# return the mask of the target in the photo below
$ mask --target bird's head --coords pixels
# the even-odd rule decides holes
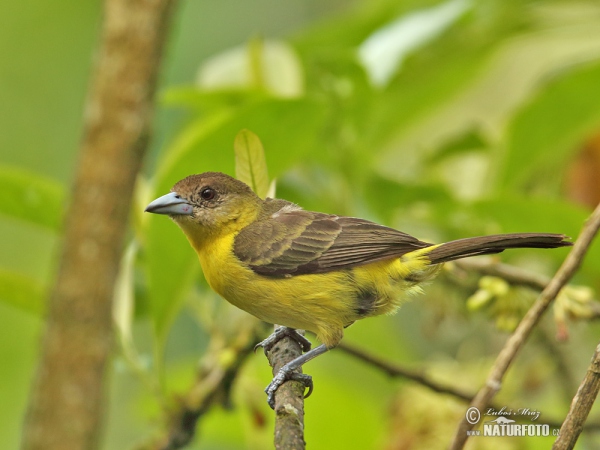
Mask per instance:
[[[247,185],[242,182],[222,173],[214,172],[208,172],[200,174],[188,176],[175,184],[169,193],[153,201],[146,207],[145,211],[157,214],[164,214],[169,216],[179,225],[195,247],[199,247],[207,237],[238,231],[255,220],[260,210],[261,199]]]

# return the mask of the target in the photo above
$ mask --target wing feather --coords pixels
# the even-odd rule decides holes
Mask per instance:
[[[275,276],[285,276],[315,273],[321,273],[353,267],[391,258],[397,258],[408,252],[431,245],[402,232],[362,219],[317,213],[290,207],[287,203],[277,201],[285,205],[273,213],[264,215],[258,220],[244,229],[235,237],[234,252],[236,256],[259,274]]]

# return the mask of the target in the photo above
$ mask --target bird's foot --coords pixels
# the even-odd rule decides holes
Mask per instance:
[[[293,372],[294,369],[288,369],[284,365],[264,391],[267,393],[267,399],[268,403],[272,409],[275,409],[275,393],[282,384],[289,380],[297,381],[303,383],[308,392],[304,397],[305,398],[309,397],[313,390],[313,383],[311,375]]]
[[[301,347],[303,352],[308,352],[311,348],[311,342],[302,335],[292,328],[286,327],[279,327],[268,337],[264,340],[258,343],[254,348],[254,353],[260,347],[262,347],[265,353],[265,354],[278,342],[285,337],[289,337],[296,341]]]

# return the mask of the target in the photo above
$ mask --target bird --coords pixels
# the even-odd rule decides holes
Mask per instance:
[[[395,312],[407,296],[421,291],[421,284],[435,277],[444,263],[466,257],[498,253],[510,248],[553,248],[573,245],[567,235],[546,233],[513,233],[466,238],[439,244],[424,242],[406,233],[365,219],[308,211],[293,203],[282,199],[261,198],[245,183],[221,172],[207,172],[189,176],[177,182],[170,192],[149,203],[144,211],[169,216],[181,229],[197,254],[205,277],[210,287],[231,304],[266,322],[284,326],[259,344],[267,350],[285,334],[298,341],[306,352],[281,368],[266,389],[269,405],[273,408],[277,389],[288,379],[300,380],[312,392],[311,376],[295,372],[302,365],[338,345],[346,327],[361,319]],[[297,333],[298,329],[313,332],[322,344],[310,350],[310,342]]]

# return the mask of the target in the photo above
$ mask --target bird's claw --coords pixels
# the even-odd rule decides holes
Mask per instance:
[[[273,409],[275,409],[275,393],[279,388],[282,385],[287,381],[291,380],[303,383],[308,392],[304,395],[304,399],[310,396],[313,390],[313,383],[312,378],[310,375],[294,372],[289,372],[282,368],[279,371],[265,390],[267,394],[267,399],[269,406]]]
[[[272,334],[262,341],[255,345],[254,352],[256,352],[259,347],[262,347],[265,353],[265,354],[272,349],[275,344],[285,337],[289,337],[298,343],[301,347],[303,352],[306,352],[310,350],[312,345],[310,341],[302,335],[292,328],[284,327],[278,327]]]
[[[313,388],[312,376],[296,372],[297,369],[301,367],[304,362],[306,357],[312,354],[323,346],[311,351],[311,342],[296,330],[292,328],[284,327],[278,327],[271,335],[254,347],[255,353],[259,346],[263,348],[266,355],[274,346],[278,342],[285,337],[289,337],[299,344],[305,354],[286,364],[279,370],[265,390],[267,394],[267,401],[271,408],[275,409],[275,394],[279,387],[289,380],[301,382],[308,390],[305,398],[311,395]],[[306,360],[311,360],[313,356]]]

